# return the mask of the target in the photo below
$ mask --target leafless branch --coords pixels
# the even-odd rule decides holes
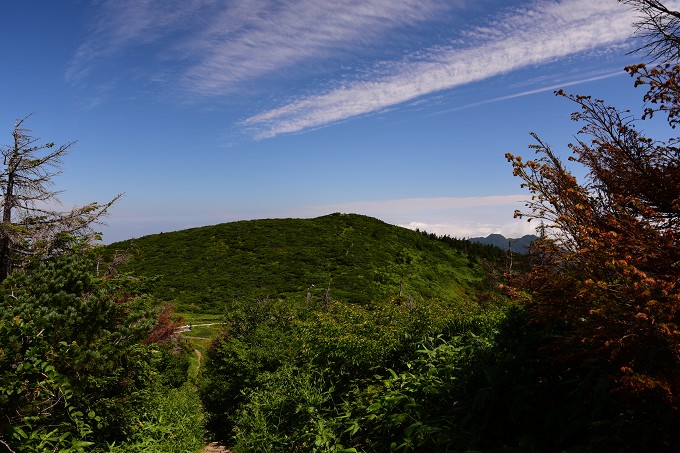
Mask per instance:
[[[640,19],[635,23],[636,29],[636,35],[645,42],[633,51],[643,53],[653,61],[670,62],[680,61],[680,12],[669,9],[659,0],[619,0],[623,3],[629,5],[640,13]]]

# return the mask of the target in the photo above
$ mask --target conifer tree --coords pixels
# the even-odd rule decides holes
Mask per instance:
[[[55,210],[54,206],[59,204],[58,196],[60,192],[53,189],[54,177],[61,173],[61,159],[68,154],[74,142],[59,146],[52,143],[41,144],[24,125],[30,115],[16,121],[12,134],[12,142],[0,148],[4,163],[0,171],[0,188],[1,192],[0,205],[2,216],[0,227],[0,281],[4,280],[16,266],[21,266],[33,259],[40,259],[61,252],[67,251],[77,243],[86,243],[97,237],[92,228],[121,195],[115,197],[107,203],[99,204],[95,202],[66,211]]]

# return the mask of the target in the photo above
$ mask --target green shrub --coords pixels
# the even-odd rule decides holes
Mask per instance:
[[[0,433],[7,443],[26,451],[54,448],[62,450],[82,448],[92,442],[125,437],[126,430],[134,416],[134,407],[144,401],[149,384],[151,353],[142,343],[154,322],[153,311],[147,310],[144,300],[133,295],[140,293],[139,281],[122,276],[108,280],[97,279],[90,271],[94,263],[87,258],[58,256],[42,264],[30,273],[17,271],[0,284],[0,413],[6,414],[0,421]]]
[[[322,372],[312,367],[301,368],[289,365],[283,365],[275,371],[262,373],[258,377],[256,387],[250,390],[245,402],[239,409],[234,418],[234,449],[240,452],[254,451],[261,452],[298,452],[321,451],[322,447],[338,446],[330,439],[324,439],[319,432],[319,427],[324,425],[326,413],[333,407],[333,394],[331,380]]]
[[[187,347],[180,347],[181,343],[179,344],[170,343],[170,344],[163,345],[154,351],[152,364],[155,381],[156,386],[162,386],[170,388],[176,388],[184,385],[187,381],[188,372],[190,364],[189,354],[193,354],[193,351],[189,351]]]
[[[144,411],[135,422],[129,439],[120,444],[114,443],[108,446],[109,453],[142,452],[187,453],[200,451],[204,444],[204,417],[200,407],[200,400],[196,391],[191,385],[185,384],[180,387],[167,389],[158,389]]]
[[[492,345],[490,339],[468,334],[464,336],[455,337],[446,342],[442,337],[428,341],[429,345],[419,351],[420,357],[405,364],[404,370],[399,372],[387,369],[384,377],[379,375],[351,400],[346,403],[346,422],[349,426],[344,432],[348,437],[345,441],[361,451],[463,451],[469,447],[460,427],[461,419],[458,406],[463,395],[466,367],[475,356]]]
[[[179,429],[179,425],[166,429],[169,420],[198,416],[200,405],[197,396],[182,387],[187,378],[187,353],[172,353],[172,346],[144,345],[157,318],[155,311],[147,308],[148,302],[139,296],[143,291],[142,281],[123,275],[109,279],[99,279],[92,274],[93,262],[86,256],[57,256],[42,264],[31,272],[16,271],[0,285],[0,414],[0,445],[22,452],[65,451],[88,451],[104,448],[108,442],[140,441],[140,433],[149,434],[151,427],[160,427],[172,433],[173,444],[184,445],[186,432]],[[202,433],[202,422],[194,421],[190,438]],[[162,398],[158,392],[169,392],[167,398]]]
[[[451,402],[446,393],[454,389],[460,394],[469,380],[467,374],[460,371],[490,348],[504,310],[491,309],[481,311],[459,306],[448,308],[440,302],[421,302],[413,304],[398,300],[361,305],[347,304],[332,301],[325,305],[290,304],[279,301],[234,304],[227,317],[225,336],[213,342],[202,388],[202,397],[211,419],[211,428],[225,439],[232,438],[238,451],[357,451],[377,451],[389,434],[400,433],[403,442],[426,444],[431,432],[445,429],[448,422],[443,417]],[[410,419],[422,421],[422,426],[416,429],[390,418],[389,411],[402,412],[411,410]],[[396,403],[395,395],[388,392],[388,385],[403,387],[405,398]],[[392,405],[383,404],[380,413],[375,411],[375,402],[390,400]],[[388,368],[395,378],[392,384],[376,375],[386,376]],[[419,402],[421,409],[414,407],[407,398]],[[454,371],[459,374],[454,383],[449,382]],[[441,340],[427,340],[441,334]],[[353,431],[355,426],[362,426],[360,432]],[[374,440],[363,438],[369,434]]]

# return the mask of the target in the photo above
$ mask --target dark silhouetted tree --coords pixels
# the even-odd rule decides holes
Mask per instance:
[[[619,0],[620,2],[631,6],[641,14],[636,23],[638,37],[642,39],[644,43],[635,51],[644,53],[654,61],[680,61],[680,12],[670,9],[658,0]]]

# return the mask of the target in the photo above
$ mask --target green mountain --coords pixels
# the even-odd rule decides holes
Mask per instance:
[[[467,257],[468,250],[464,251],[426,234],[387,224],[374,218],[352,214],[334,214],[312,219],[272,219],[234,222],[142,237],[109,245],[106,250],[110,257],[115,251],[128,251],[132,259],[119,270],[132,272],[138,276],[158,277],[152,292],[159,299],[175,303],[180,312],[221,312],[228,301],[239,300],[309,298],[320,301],[325,297],[352,303],[359,303],[401,297],[414,299],[439,299],[454,303],[468,298],[475,286],[484,280],[483,271]]]

